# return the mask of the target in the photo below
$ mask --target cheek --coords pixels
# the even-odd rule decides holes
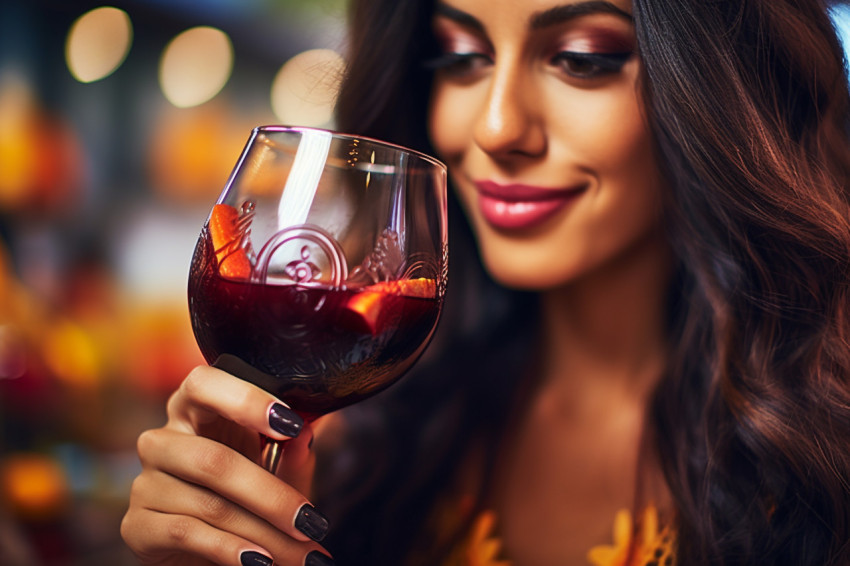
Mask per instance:
[[[475,195],[471,191],[462,189],[466,184],[453,177],[457,172],[463,170],[460,166],[466,154],[473,142],[474,114],[471,110],[478,103],[474,87],[461,88],[437,85],[433,91],[429,110],[428,125],[429,138],[437,156],[448,166],[449,177],[460,201],[468,215],[474,214]]]
[[[570,148],[572,154],[592,169],[601,174],[621,173],[639,164],[646,165],[642,160],[652,151],[649,130],[644,118],[643,106],[631,80],[625,80],[615,88],[574,92],[569,98],[551,93],[548,107],[557,120],[560,136]]]
[[[649,126],[646,122],[642,106],[637,100],[631,99],[622,105],[619,112],[612,112],[604,130],[608,135],[601,135],[597,141],[600,158],[600,167],[614,177],[637,183],[649,182],[656,185],[659,177],[654,145]]]
[[[618,89],[583,93],[571,99],[569,107],[562,106],[558,112],[558,125],[560,132],[561,154],[566,154],[595,180],[593,189],[559,228],[552,241],[570,242],[569,253],[562,252],[564,273],[587,269],[614,257],[652,234],[662,219],[661,212],[664,187],[652,138],[639,97],[633,84]]]
[[[617,134],[600,141],[609,151],[600,150],[601,159],[600,168],[603,182],[609,190],[606,195],[609,199],[618,201],[618,206],[613,203],[609,205],[628,210],[636,222],[653,221],[660,210],[662,197],[662,180],[653,141],[648,124],[646,124],[641,106],[635,102],[619,116]]]
[[[473,113],[469,110],[474,107],[474,88],[463,89],[439,84],[436,80],[432,93],[429,110],[428,127],[430,140],[438,156],[450,165],[460,159],[469,143],[473,117]]]
[[[661,193],[661,176],[653,141],[640,97],[633,82],[627,81],[620,88],[590,92],[575,100],[576,104],[566,111],[562,108],[559,118],[559,123],[572,153],[592,172],[600,186],[597,205],[604,208],[631,209],[635,212],[649,209],[654,214],[660,205]]]

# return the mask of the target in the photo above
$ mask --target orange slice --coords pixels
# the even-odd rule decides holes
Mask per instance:
[[[374,335],[379,333],[382,327],[380,323],[382,311],[390,307],[393,297],[404,296],[422,298],[433,298],[436,294],[436,284],[434,280],[429,278],[418,278],[393,281],[385,281],[370,285],[350,298],[346,304],[346,308],[356,314],[360,321],[362,328]]]
[[[434,279],[426,278],[418,278],[414,279],[406,279],[394,281],[380,282],[369,287],[369,289],[382,288],[386,288],[388,293],[390,292],[394,294],[412,297],[425,298],[434,298],[436,294],[436,283]]]
[[[251,271],[251,265],[245,250],[240,244],[242,235],[238,227],[238,221],[239,213],[235,207],[224,204],[216,204],[213,208],[209,222],[209,230],[213,246],[219,266],[219,272],[222,276],[233,279],[249,279]]]

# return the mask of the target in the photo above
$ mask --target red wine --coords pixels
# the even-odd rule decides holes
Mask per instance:
[[[379,286],[342,290],[319,286],[292,284],[262,284],[222,277],[206,228],[197,245],[191,265],[188,290],[191,321],[196,340],[206,361],[257,385],[283,400],[308,419],[338,409],[381,391],[403,375],[421,354],[434,332],[442,304],[441,300],[382,292]]]

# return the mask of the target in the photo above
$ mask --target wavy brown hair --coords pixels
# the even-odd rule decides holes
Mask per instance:
[[[679,564],[768,564],[815,565],[850,563],[850,213],[850,153],[847,140],[850,107],[843,51],[821,0],[633,0],[646,110],[670,188],[665,214],[679,263],[670,306],[671,359],[652,406],[653,438],[676,504]],[[488,280],[475,259],[470,231],[453,202],[451,278],[446,313],[434,345],[413,375],[378,399],[349,410],[351,437],[319,484],[336,523],[328,545],[343,563],[402,563],[431,508],[470,442],[482,439],[493,455],[528,356],[536,312],[533,297],[501,289]],[[422,64],[434,48],[430,30],[433,1],[359,0],[352,3],[349,71],[340,93],[337,116],[340,129],[383,138],[427,151],[426,115],[431,77]]]
[[[848,96],[843,54],[822,1],[752,0],[733,2],[634,0],[634,12],[645,76],[645,99],[671,188],[668,205],[671,235],[682,264],[677,340],[668,378],[661,385],[654,408],[659,450],[679,510],[680,554],[687,564],[850,564],[850,207],[850,154],[848,150]]]

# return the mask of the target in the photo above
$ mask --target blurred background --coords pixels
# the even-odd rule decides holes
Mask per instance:
[[[345,50],[345,0],[122,0],[108,4],[77,0],[0,0],[0,418],[0,564],[7,566],[135,564],[119,538],[119,522],[125,510],[130,483],[139,470],[134,443],[141,430],[163,424],[165,398],[193,366],[202,362],[189,326],[185,289],[189,263],[198,232],[252,128],[260,124],[281,123],[333,127],[331,109]],[[836,22],[843,31],[848,25],[847,11],[835,9]]]
[[[142,430],[163,424],[165,398],[192,367],[202,362],[189,325],[186,290],[189,263],[200,228],[254,126],[279,123],[332,127],[331,109],[344,51],[345,0],[127,0],[108,3],[76,0],[1,0],[0,5],[0,418],[0,564],[7,566],[135,564],[120,540],[119,526],[132,480],[139,470],[134,441]]]

